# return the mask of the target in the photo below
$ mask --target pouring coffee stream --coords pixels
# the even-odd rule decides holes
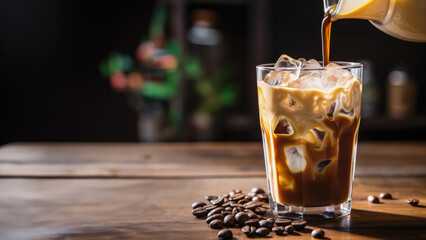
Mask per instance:
[[[407,41],[420,42],[426,42],[426,0],[420,0],[418,1],[410,0],[329,0],[324,0],[324,7],[325,13],[322,24],[322,35],[323,57],[324,67],[329,63],[331,22],[341,19],[360,19],[369,20],[375,27],[391,36]]]

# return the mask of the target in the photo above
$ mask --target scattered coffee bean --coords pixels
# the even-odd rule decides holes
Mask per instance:
[[[251,190],[252,193],[259,194],[264,193],[266,192],[262,189],[257,187],[253,187]]]
[[[252,197],[247,195],[246,195],[244,199],[249,200],[247,201],[251,201]]]
[[[235,225],[236,221],[234,215],[227,215],[226,217],[225,215],[224,221],[224,225],[228,227],[233,227]]]
[[[233,214],[235,215],[240,212],[244,210],[240,207],[234,207],[232,211]]]
[[[261,201],[268,202],[269,200],[269,199],[268,195],[264,194],[258,194],[260,195],[256,195],[260,198]]]
[[[224,201],[224,203],[231,201],[228,199],[230,198],[225,197],[223,197]],[[223,205],[223,204],[222,203],[222,205]]]
[[[235,215],[235,218],[239,226],[244,226],[246,221],[250,219],[250,218],[247,214],[243,212],[240,212]]]
[[[252,199],[252,201],[260,201],[260,197],[258,196],[254,196]]]
[[[253,226],[245,226],[241,229],[242,231],[245,235],[250,237],[253,236],[255,231],[256,227],[253,228],[255,228],[253,232],[251,229]]]
[[[285,226],[290,225],[292,221],[289,219],[276,219],[275,222],[276,225],[279,226]]]
[[[222,194],[222,197],[225,198],[229,198],[229,194]]]
[[[257,194],[253,192],[250,192],[246,195],[249,197],[255,197]]]
[[[245,204],[251,201],[245,198],[238,201],[239,204]]]
[[[317,238],[323,238],[325,234],[323,230],[319,229],[316,229],[311,232],[312,237]]]
[[[226,212],[227,211],[231,211],[232,213],[233,208],[231,207],[225,207]]]
[[[229,206],[234,207],[238,207],[242,208],[244,206],[242,204],[238,203],[233,203]]]
[[[273,225],[275,223],[275,219],[271,218],[267,218],[264,220],[270,221]]]
[[[208,213],[207,217],[209,217],[215,214],[221,214],[221,212],[225,210],[224,209],[223,207],[218,207],[213,209]]]
[[[220,213],[225,216],[230,215],[232,215],[232,211],[227,211],[225,210]]]
[[[372,203],[379,203],[380,202],[378,197],[371,195],[369,195],[367,200]]]
[[[207,205],[203,207],[205,210],[209,212],[214,209],[218,207],[217,206],[211,205]]]
[[[233,234],[231,230],[227,229],[225,230],[223,230],[219,231],[217,237],[218,235],[218,238],[226,240],[224,239],[231,239],[233,238]]]
[[[413,206],[417,206],[419,204],[419,200],[417,199],[411,198],[413,199],[409,199],[408,198],[407,203]]]
[[[198,207],[200,208],[193,209],[192,212],[193,215],[200,218],[200,217],[204,217],[206,216],[208,212],[207,210],[202,208],[203,207]]]
[[[233,201],[230,201],[226,202],[221,206],[226,207],[228,207],[232,205],[230,204],[235,204],[235,202]]]
[[[278,235],[287,235],[287,233],[286,233],[284,228],[280,226],[278,227],[274,227],[272,228],[272,232],[276,233]]]
[[[215,229],[219,229],[223,228],[223,222],[221,220],[217,219],[213,220],[212,220],[209,225],[211,227],[209,228]]]
[[[285,227],[284,230],[286,232],[289,234],[293,233],[295,230],[295,228],[291,225],[289,225]]]
[[[217,220],[217,219],[222,221],[224,220],[224,216],[221,214],[215,214],[211,216],[206,219],[206,223],[209,223],[213,221],[213,220]]]
[[[261,215],[257,215],[257,216],[259,220],[263,220],[265,218]]]
[[[194,202],[192,205],[192,207],[193,209],[205,206],[207,204],[203,202]]]
[[[265,215],[266,213],[266,209],[262,207],[256,207],[258,208],[254,209],[254,212],[259,215]]]
[[[262,206],[258,204],[260,203],[253,202],[249,202],[245,204],[242,206],[246,209],[254,210],[255,209],[260,206]]]
[[[254,212],[252,210],[248,209],[246,209],[242,210],[248,214],[253,213],[254,215]]]
[[[392,199],[392,195],[389,193],[381,193],[380,196],[381,199]]]
[[[251,220],[252,219],[259,219],[257,214],[250,212],[248,213],[247,213]]]
[[[274,225],[271,221],[265,220],[261,220],[260,222],[259,220],[259,225],[260,227],[264,227],[270,229],[272,229]]]
[[[230,191],[232,192],[229,192],[228,196],[229,194],[229,198],[230,197],[236,194],[234,191]]]
[[[245,225],[258,227],[259,223],[259,220],[257,219],[250,219],[246,221],[245,224]]]
[[[238,201],[244,198],[246,196],[240,193],[236,193],[228,198],[233,201]]]
[[[305,228],[307,224],[308,223],[304,220],[296,220],[292,221],[292,223],[293,227],[297,230],[301,230]]]
[[[211,196],[205,196],[205,199],[208,201],[210,201],[214,199],[218,199],[218,197],[213,195],[209,195]]]
[[[269,229],[264,227],[261,227],[257,229],[256,230],[255,232],[257,236],[261,236],[262,237],[267,236],[270,232],[270,230]]]
[[[242,190],[238,189],[232,190],[236,193],[242,193]]]
[[[212,204],[216,206],[221,206],[224,202],[224,198],[219,198],[215,200],[213,200]]]

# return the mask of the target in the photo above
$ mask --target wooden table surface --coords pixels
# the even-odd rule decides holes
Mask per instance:
[[[239,187],[245,193],[255,186],[266,188],[266,181],[261,143],[163,143],[159,144],[97,143],[16,143],[0,147],[0,239],[191,239],[217,239],[217,230],[209,229],[204,220],[196,219],[191,213],[191,202],[202,200],[205,195],[222,194]],[[351,215],[333,220],[309,222],[308,229],[321,228],[325,230],[327,239],[426,239],[426,142],[398,143],[371,142],[359,144]],[[382,192],[391,192],[395,199],[385,201],[381,204],[370,204],[365,200],[369,194],[379,195]],[[271,233],[269,239],[311,239],[309,231],[283,237]],[[420,199],[420,205],[414,208],[404,201],[408,198]],[[247,239],[240,229],[233,228],[235,239]]]

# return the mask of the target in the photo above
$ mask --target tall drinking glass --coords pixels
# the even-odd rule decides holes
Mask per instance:
[[[351,210],[352,185],[354,177],[358,132],[360,119],[363,64],[350,62],[336,62],[329,67],[301,68],[288,67],[275,68],[273,64],[264,64],[256,67],[259,110],[260,120],[263,142],[263,146],[271,210],[280,217],[303,219],[333,218],[349,214]]]

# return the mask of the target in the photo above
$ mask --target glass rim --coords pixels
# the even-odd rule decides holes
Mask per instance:
[[[296,70],[300,69],[302,71],[310,70],[308,71],[317,70],[323,70],[327,68],[325,67],[319,67],[321,68],[315,67],[316,68],[309,67],[305,68],[305,67],[300,68],[294,67],[280,67],[276,68],[274,67],[275,63],[267,63],[265,64],[261,64],[256,66],[256,69],[261,70],[272,70],[279,71],[292,70]],[[363,67],[363,64],[358,62],[337,61],[330,61],[330,63],[335,63],[341,66],[335,67],[341,69],[356,68]],[[322,64],[322,61],[318,61],[318,63]]]

